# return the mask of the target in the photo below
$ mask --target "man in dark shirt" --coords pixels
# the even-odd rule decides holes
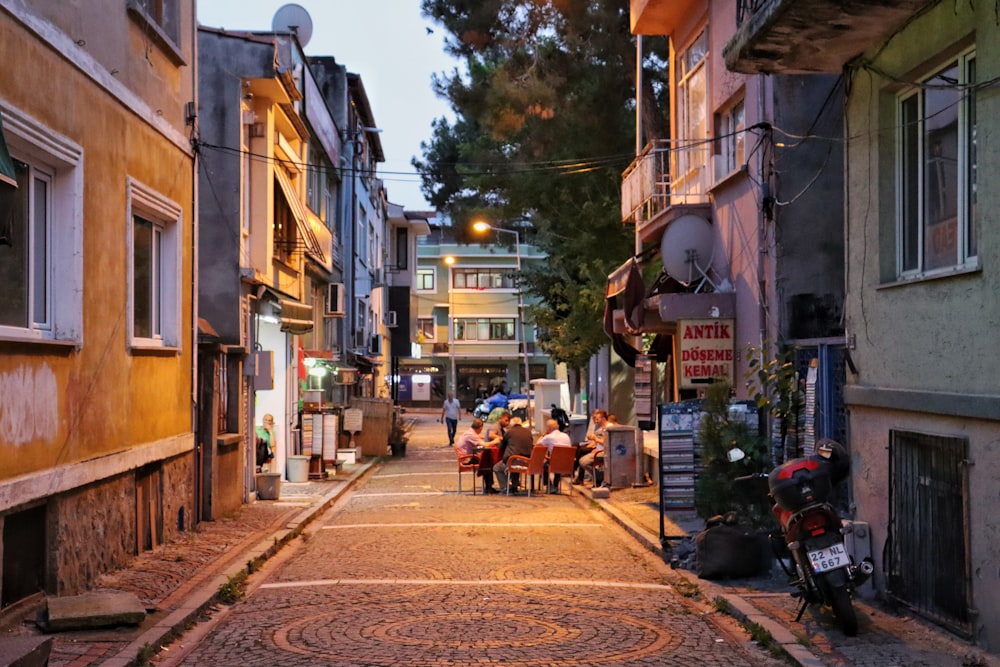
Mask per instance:
[[[513,455],[530,457],[534,443],[531,431],[523,425],[521,419],[516,417],[511,419],[510,426],[507,430],[500,445],[500,455],[501,459],[493,468],[500,490],[504,490],[508,483],[507,460]]]

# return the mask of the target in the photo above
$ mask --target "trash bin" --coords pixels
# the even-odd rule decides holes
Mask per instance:
[[[613,488],[625,488],[642,481],[640,477],[636,443],[636,431],[632,426],[607,426],[607,441],[605,457],[605,484]]]
[[[588,417],[585,415],[571,414],[569,417],[570,425],[568,431],[572,444],[578,444],[584,442],[586,438],[588,426]]]
[[[286,464],[287,480],[290,483],[300,483],[308,481],[309,467],[309,461],[310,457],[299,455],[289,455]]]
[[[281,476],[280,473],[272,473],[261,473],[256,475],[256,486],[258,499],[263,500],[278,500],[280,495]]]

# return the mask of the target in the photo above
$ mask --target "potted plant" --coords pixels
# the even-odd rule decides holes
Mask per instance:
[[[413,420],[406,420],[398,413],[393,415],[393,422],[389,433],[388,442],[393,457],[401,457],[406,455],[406,447],[415,423]]]

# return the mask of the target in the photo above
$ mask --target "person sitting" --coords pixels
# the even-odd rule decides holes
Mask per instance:
[[[467,463],[477,465],[481,462],[481,452],[486,443],[483,439],[484,421],[476,417],[472,422],[471,427],[459,436],[454,446],[458,459]],[[485,471],[479,470],[483,473],[484,493],[498,493],[493,484],[493,478],[492,471]]]
[[[548,419],[545,424],[545,433],[538,439],[538,444],[546,445],[548,449],[547,455],[551,455],[553,447],[573,447],[569,435],[561,430],[559,422],[555,419]],[[561,481],[561,474],[555,474],[547,485],[547,493],[554,494],[558,493],[559,486]],[[548,470],[546,466],[546,481],[549,477]]]
[[[503,411],[499,416],[498,420],[490,426],[485,437],[487,446],[496,446],[501,444],[511,420],[511,415],[509,411]]]
[[[493,472],[497,480],[499,489],[506,489],[509,482],[507,462],[510,457],[514,455],[530,457],[534,445],[534,441],[530,430],[524,427],[520,418],[512,418],[510,422],[510,428],[506,430],[500,445],[500,461],[494,465]]]
[[[591,450],[580,458],[576,480],[576,484],[582,484],[584,480],[584,474],[589,471],[594,486],[598,486],[594,465],[596,460],[604,455],[607,438],[608,413],[602,409],[595,409],[592,414],[594,426],[592,432],[587,434],[587,443]]]

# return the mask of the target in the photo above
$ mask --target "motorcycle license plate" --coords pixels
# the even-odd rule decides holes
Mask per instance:
[[[838,543],[825,548],[808,552],[809,561],[815,573],[820,573],[850,566],[850,559],[844,544]]]

